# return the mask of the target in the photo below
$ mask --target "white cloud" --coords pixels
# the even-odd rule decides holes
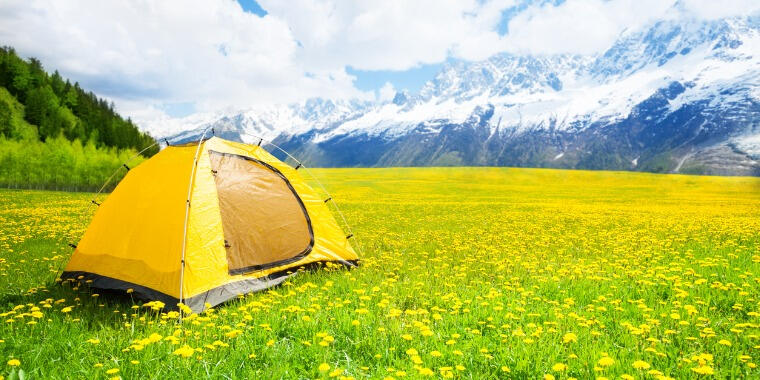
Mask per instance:
[[[263,0],[259,3],[273,16],[285,20],[302,46],[297,52],[299,59],[321,68],[347,65],[364,70],[405,70],[421,64],[442,62],[451,54],[463,59],[481,59],[497,52],[498,46],[488,43],[474,44],[470,42],[488,42],[499,39],[496,30],[502,10],[514,4],[514,0],[420,0],[350,1],[299,0],[293,1]]]
[[[215,110],[224,107],[242,107],[254,104],[291,102],[315,96],[369,98],[375,95],[357,90],[344,68],[349,65],[359,69],[404,70],[423,63],[441,62],[451,54],[468,59],[479,59],[497,52],[491,41],[498,38],[494,31],[501,10],[513,0],[476,1],[434,1],[411,2],[399,0],[376,2],[305,0],[294,2],[260,2],[269,14],[263,18],[246,12],[233,0],[179,0],[112,2],[89,0],[68,1],[42,0],[11,0],[0,3],[0,40],[15,47],[21,55],[38,57],[48,69],[57,69],[67,76],[82,83],[83,87],[115,100],[119,109],[139,120],[160,118],[164,104],[193,102],[198,111]]]
[[[564,52],[595,53],[607,48],[624,29],[637,27],[663,15],[675,0],[570,0],[560,5],[531,6],[510,20],[508,36],[500,36],[496,30],[504,10],[514,5],[516,0],[395,0],[373,1],[330,0],[258,1],[269,14],[263,17],[244,12],[234,0],[141,0],[116,2],[92,0],[7,0],[0,2],[0,42],[15,47],[21,55],[38,57],[49,70],[58,69],[62,74],[115,101],[120,111],[140,121],[166,119],[166,104],[191,103],[201,112],[266,103],[287,103],[317,96],[332,98],[358,97],[365,99],[387,96],[394,87],[388,83],[378,93],[358,91],[345,66],[363,70],[405,70],[422,64],[439,63],[450,57],[477,61],[502,51],[541,54]],[[683,0],[675,7],[703,18],[733,15],[753,7],[755,2],[744,0],[717,4],[711,1]]]
[[[503,49],[518,53],[541,54],[569,53],[576,54],[592,54],[599,53],[610,47],[623,31],[641,28],[658,19],[692,17],[700,19],[711,19],[745,15],[760,9],[760,3],[755,0],[730,0],[726,1],[702,0],[569,0],[558,6],[548,4],[531,6],[513,18],[508,25],[509,33],[502,42]]]
[[[295,59],[297,44],[288,25],[282,20],[272,16],[260,17],[244,12],[235,1],[144,1],[122,2],[84,1],[31,1],[19,0],[0,3],[0,41],[15,47],[21,55],[38,57],[49,70],[57,69],[66,76],[81,82],[84,88],[94,90],[115,100],[123,112],[155,118],[162,103],[195,102],[198,110],[211,110],[226,106],[245,106],[257,103],[294,101],[310,96],[367,96],[354,88],[352,79],[341,66],[317,69]]]
[[[397,91],[396,90],[394,86],[390,82],[386,82],[378,91],[378,95],[377,100],[380,101],[389,101],[393,99]]]
[[[665,11],[673,6],[674,0],[630,0],[614,1],[592,0],[570,0],[556,7],[551,5],[533,6],[515,17],[508,24],[509,32],[504,46],[509,50],[520,53],[545,54],[565,53],[582,54],[593,54],[609,48],[623,30],[637,28],[663,15]]]
[[[760,8],[760,3],[756,0],[734,0],[728,1],[706,0],[680,0],[678,3],[678,8],[683,11],[690,12],[698,18],[705,19],[715,19],[736,16],[748,15],[757,12]]]

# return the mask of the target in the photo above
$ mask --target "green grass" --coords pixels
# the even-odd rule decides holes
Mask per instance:
[[[55,282],[70,253],[67,243],[75,242],[87,226],[90,194],[0,190],[0,376],[17,376],[20,370],[29,378],[311,378],[349,376],[357,378],[420,378],[429,372],[438,378],[540,378],[547,374],[560,378],[674,377],[747,378],[760,376],[754,364],[760,362],[759,302],[760,272],[760,179],[547,170],[478,168],[432,168],[428,169],[333,169],[316,171],[339,202],[364,248],[363,265],[354,270],[326,270],[304,273],[272,291],[250,295],[179,323],[174,316],[157,312],[124,294],[98,294],[83,285],[74,289]],[[194,349],[187,358],[178,355],[184,345]],[[17,358],[19,367],[5,364]]]

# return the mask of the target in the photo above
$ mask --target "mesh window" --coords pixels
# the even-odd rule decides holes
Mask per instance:
[[[229,269],[230,274],[239,274],[274,267],[295,261],[309,253],[313,245],[313,232],[310,219],[302,202],[286,178],[275,168],[263,162],[245,156],[209,151],[210,161],[217,189]]]

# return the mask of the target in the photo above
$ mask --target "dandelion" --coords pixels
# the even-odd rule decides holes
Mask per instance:
[[[568,366],[562,363],[557,363],[552,366],[552,370],[556,372],[561,372],[566,370]]]
[[[106,371],[106,374],[111,375],[113,375],[119,372],[119,369],[117,368],[113,368]]]
[[[344,370],[340,368],[336,368],[327,375],[330,377],[336,377],[340,375],[344,372]]]
[[[563,343],[568,344],[568,343],[572,343],[577,341],[577,335],[571,332],[567,333],[563,336]]]
[[[645,370],[650,368],[651,367],[650,364],[644,361],[640,360],[637,360],[632,363],[633,368],[640,370]]]
[[[323,363],[319,365],[318,370],[321,372],[326,372],[330,369],[330,365],[326,363]]]
[[[702,365],[697,367],[691,368],[692,371],[698,374],[703,375],[713,375],[714,371],[712,367],[706,365]]]
[[[187,358],[193,355],[195,351],[193,348],[188,345],[183,345],[183,346],[174,351],[173,354],[176,355],[186,358]]]
[[[401,338],[405,340],[410,341],[413,339],[411,335],[409,334],[405,334],[401,335]]]
[[[7,361],[7,365],[13,367],[15,367],[20,366],[21,362],[17,359],[11,359]]]
[[[600,367],[608,367],[613,365],[615,361],[611,358],[607,356],[603,356],[605,357],[600,358],[597,363]]]
[[[418,371],[421,376],[433,376],[436,374],[431,369],[427,368],[420,368]]]

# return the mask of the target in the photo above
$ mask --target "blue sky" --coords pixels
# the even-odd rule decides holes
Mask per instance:
[[[424,84],[435,76],[441,69],[445,62],[438,63],[422,64],[406,70],[365,70],[357,69],[351,66],[346,66],[347,73],[356,77],[355,86],[361,91],[378,91],[389,82],[396,90],[407,90],[411,92],[418,92]],[[555,0],[531,1],[516,1],[515,4],[502,11],[500,20],[496,28],[500,35],[505,35],[508,30],[508,24],[511,19],[532,4],[544,4],[548,3],[556,6],[561,4],[566,0]],[[256,0],[237,0],[244,11],[263,17],[268,13]],[[185,106],[166,110],[176,115],[183,113],[191,113],[189,108]]]
[[[365,70],[357,69],[351,66],[346,66],[347,73],[356,77],[355,86],[361,91],[378,91],[387,83],[391,83],[396,90],[407,90],[411,92],[418,92],[424,84],[435,76],[441,69],[445,62],[428,64],[421,64],[406,70]],[[530,1],[522,1],[503,11],[501,19],[497,27],[499,34],[506,35],[508,21],[531,3]],[[237,0],[243,10],[262,17],[268,13],[256,0]],[[190,107],[184,106],[166,110],[172,114],[178,115],[191,113]],[[556,0],[557,5],[565,0]]]
[[[433,64],[424,64],[405,70],[363,70],[354,68],[350,66],[346,66],[347,73],[356,77],[355,85],[359,90],[366,91],[378,91],[387,83],[391,83],[397,90],[407,90],[413,92],[418,92],[425,82],[433,78],[438,71],[442,68],[443,63],[437,63]],[[268,13],[254,0],[237,0],[244,11],[260,16],[264,16]],[[192,108],[187,103],[181,106],[173,107],[166,110],[170,114],[176,116],[182,116],[192,113]],[[499,27],[506,30],[506,22],[509,17],[504,17],[502,22]]]
[[[24,57],[37,57],[48,71],[58,70],[62,75],[116,104],[118,111],[142,124],[160,124],[172,118],[246,109],[261,104],[287,104],[317,98],[387,101],[399,90],[417,91],[449,61],[482,61],[496,54],[545,55],[566,53],[590,55],[601,54],[624,32],[686,10],[696,17],[711,18],[743,13],[757,7],[757,0],[730,0],[718,2],[705,0],[413,0],[353,1],[349,0],[167,0],[152,2],[105,2],[101,0],[0,0],[0,41],[15,48]]]
[[[253,0],[237,0],[239,4],[240,4],[244,11],[260,16],[264,17],[267,13],[258,3],[257,1]]]

